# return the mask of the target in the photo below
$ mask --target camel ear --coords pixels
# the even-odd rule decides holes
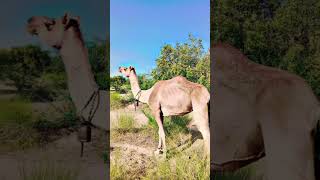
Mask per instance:
[[[80,26],[80,16],[75,16],[73,19],[77,21],[79,26]]]
[[[135,68],[131,66],[128,68],[131,70],[135,70]]]
[[[62,23],[66,25],[67,25],[70,19],[69,13],[66,12],[62,18]]]

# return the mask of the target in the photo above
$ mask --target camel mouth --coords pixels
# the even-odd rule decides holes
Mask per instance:
[[[33,25],[34,19],[34,17],[31,17],[27,20],[27,24],[26,29],[29,34],[34,35],[38,35],[37,29],[36,28],[34,24]]]
[[[29,34],[34,35],[38,35],[38,33],[36,29],[32,29],[28,28],[27,30]]]
[[[35,24],[34,26],[31,22],[29,22],[26,27],[27,32],[32,35],[38,35],[39,34],[36,27],[35,28]]]

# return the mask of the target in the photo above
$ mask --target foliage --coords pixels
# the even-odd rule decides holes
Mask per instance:
[[[58,97],[66,95],[67,81],[65,70],[61,57],[59,55],[55,55],[48,51],[43,50],[38,46],[30,45],[20,47],[16,47],[9,49],[0,49],[0,70],[2,70],[0,77],[0,79],[7,79],[13,81],[18,91],[18,93],[34,101],[52,101]],[[107,56],[107,48],[108,44],[104,41],[95,41],[87,43],[89,58],[95,79],[101,89],[108,89],[109,79],[109,64],[106,60]]]
[[[43,73],[45,69],[50,63],[50,57],[48,51],[41,51],[40,47],[29,45],[29,46],[13,48],[9,50],[2,50],[3,52],[6,51],[6,59],[1,66],[6,69],[3,75],[6,79],[11,79],[16,87],[18,92],[24,94],[24,95],[29,94],[34,91],[40,92],[39,96],[43,95],[43,94],[47,95],[48,93],[38,86],[38,79]],[[45,97],[40,97],[43,98]]]
[[[140,84],[140,88],[143,90],[145,90],[151,88],[154,84],[155,83],[151,76],[150,76],[147,74],[140,74],[139,76],[138,74],[138,79]]]
[[[211,37],[214,42],[228,42],[241,50],[253,61],[266,65],[280,68],[301,76],[311,85],[317,95],[320,96],[320,53],[320,21],[318,17],[320,16],[320,3],[316,0],[290,0],[286,1],[280,0],[263,1],[257,0],[247,0],[243,1],[235,0],[227,0],[225,1],[214,1],[213,8],[213,33]]]
[[[108,59],[109,53],[109,43],[106,41],[92,41],[94,42],[90,42],[86,43],[87,45],[89,57],[89,61],[94,74],[95,79],[98,85],[101,89],[109,89],[109,63]]]
[[[122,95],[117,92],[111,92],[110,95],[110,108],[113,109],[118,109],[123,107],[133,102],[134,100],[133,96],[132,94],[128,95]]]
[[[124,77],[120,76],[113,76],[115,77],[111,77],[110,80],[110,87],[113,87],[116,91],[120,92],[123,91],[121,87],[124,85],[122,84],[128,83]]]
[[[205,85],[209,88],[210,81],[209,80],[210,70],[210,66],[208,66],[210,63],[208,54],[205,53],[203,49],[202,40],[194,38],[193,36],[189,35],[188,41],[182,44],[178,42],[174,48],[172,45],[164,45],[161,50],[160,55],[157,59],[156,62],[157,65],[155,69],[153,69],[151,74],[154,80],[156,81],[170,79],[178,75],[186,77],[189,80],[193,82],[201,83]]]

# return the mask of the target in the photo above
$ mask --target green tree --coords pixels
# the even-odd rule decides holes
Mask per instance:
[[[144,90],[151,88],[154,84],[155,83],[153,79],[150,75],[146,74],[140,74],[142,75],[138,75],[138,78],[140,86],[141,89]]]
[[[209,84],[208,80],[209,78],[205,79],[206,75],[204,77],[200,77],[204,75],[203,71],[210,74],[210,66],[205,66],[205,64],[208,64],[208,55],[204,51],[201,39],[197,39],[190,35],[188,41],[182,44],[178,42],[174,48],[172,45],[164,45],[161,50],[160,55],[157,59],[156,62],[157,65],[155,69],[153,69],[151,74],[152,78],[156,81],[170,79],[178,75],[186,77],[189,81],[205,84]],[[197,65],[200,63],[202,65]],[[203,59],[207,58],[207,60]],[[207,63],[203,63],[206,61]]]
[[[43,73],[45,69],[50,63],[50,57],[48,51],[43,51],[37,46],[28,45],[30,46],[12,48],[9,52],[8,60],[5,66],[7,69],[6,73],[6,78],[7,78],[13,81],[18,90],[18,92],[27,91],[31,90],[33,85],[38,77]]]
[[[258,63],[283,69],[301,76],[309,82],[317,95],[320,96],[320,79],[319,62],[320,38],[319,34],[320,30],[320,3],[316,0],[258,0],[227,0],[225,1],[214,1],[213,10],[212,42],[226,42],[231,44],[239,49],[243,52],[252,60]]]
[[[110,86],[112,87],[117,91],[121,91],[121,87],[126,83],[126,79],[124,77],[120,76],[113,76],[115,77],[111,77],[110,80]]]
[[[97,40],[95,41],[87,42],[86,45],[88,49],[89,61],[90,62],[95,79],[98,85],[101,89],[109,89],[109,76],[110,72],[109,67],[110,69],[109,62],[109,44],[107,41]]]

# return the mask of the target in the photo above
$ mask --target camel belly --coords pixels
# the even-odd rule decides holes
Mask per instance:
[[[192,111],[192,107],[183,107],[177,108],[173,107],[169,108],[171,107],[162,107],[161,110],[163,114],[163,116],[169,116],[184,115],[191,112]]]

